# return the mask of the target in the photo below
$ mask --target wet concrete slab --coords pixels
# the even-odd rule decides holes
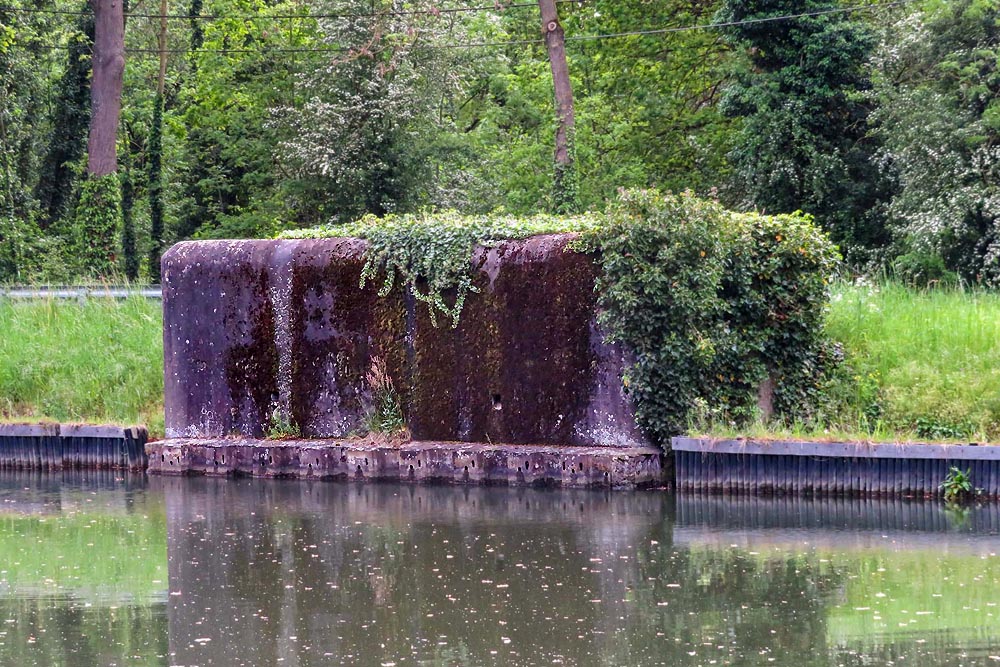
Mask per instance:
[[[658,447],[617,448],[543,445],[504,445],[484,443],[413,441],[394,443],[352,439],[312,439],[278,440],[239,438],[174,438],[146,444],[150,474],[176,475],[245,476],[273,478],[324,479],[555,487],[568,488],[639,488],[661,486],[669,479],[669,461]]]

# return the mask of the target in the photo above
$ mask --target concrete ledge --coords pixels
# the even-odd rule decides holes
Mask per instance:
[[[172,439],[148,443],[146,449],[150,474],[200,474],[214,476],[246,475],[260,477],[481,484],[528,486],[635,488],[663,485],[665,479],[662,452],[654,447],[628,448],[570,447],[447,442],[413,441],[397,446],[354,440],[271,440],[242,439]]]

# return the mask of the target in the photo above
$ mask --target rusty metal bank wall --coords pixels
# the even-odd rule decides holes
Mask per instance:
[[[15,470],[111,469],[118,470],[142,471],[148,465],[144,447],[148,437],[145,427],[128,427],[75,424],[0,424],[0,469]]]

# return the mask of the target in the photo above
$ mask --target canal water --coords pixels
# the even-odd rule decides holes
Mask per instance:
[[[617,493],[179,478],[130,478],[96,474],[0,476],[0,665],[183,665],[187,666],[432,665],[1000,665],[1000,510],[995,506],[950,510],[934,503],[848,500],[728,499],[671,495],[659,492]]]

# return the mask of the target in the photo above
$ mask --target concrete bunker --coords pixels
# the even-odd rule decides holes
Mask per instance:
[[[379,297],[377,287],[359,288],[367,242],[351,238],[184,242],[175,246],[163,257],[166,433],[168,438],[264,437],[279,418],[293,423],[303,438],[345,438],[363,433],[372,396],[366,376],[373,358],[382,360],[396,387],[410,438],[417,441],[631,448],[649,446],[634,420],[632,405],[620,382],[626,361],[622,348],[606,343],[596,322],[596,267],[591,257],[567,247],[574,235],[560,233],[476,248],[471,259],[476,290],[468,296],[460,322],[453,329],[448,322],[432,323],[427,308],[401,287]]]

